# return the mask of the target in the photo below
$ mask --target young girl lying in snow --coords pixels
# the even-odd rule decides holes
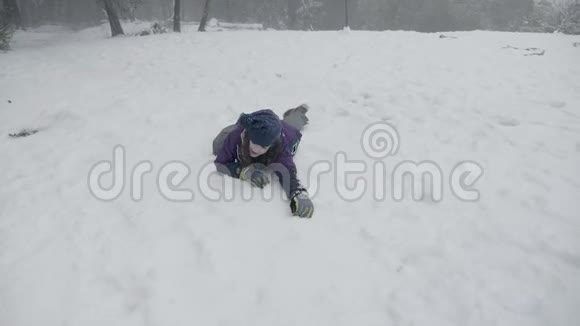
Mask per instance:
[[[249,181],[254,186],[261,188],[270,183],[270,176],[273,171],[278,177],[282,187],[290,200],[290,207],[293,215],[306,218],[311,218],[314,210],[313,204],[306,190],[300,183],[297,177],[297,172],[293,157],[301,140],[303,127],[309,122],[306,116],[308,109],[306,104],[285,112],[282,121],[272,110],[261,110],[248,114],[242,113],[236,124],[224,128],[213,141],[213,152],[216,157],[214,162],[218,172],[243,180]]]

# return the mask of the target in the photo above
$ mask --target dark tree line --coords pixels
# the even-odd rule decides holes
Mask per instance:
[[[121,21],[130,19],[156,20],[170,26],[172,22],[174,31],[181,31],[181,20],[200,22],[200,31],[204,30],[208,19],[215,18],[221,21],[244,23],[261,23],[265,28],[303,30],[334,30],[349,26],[354,29],[377,30],[413,30],[427,32],[480,29],[513,31],[522,30],[548,31],[556,30],[580,33],[580,0],[210,0],[0,0],[5,17],[15,27],[32,26],[50,23],[83,27],[102,23],[108,18],[113,35],[122,34]]]

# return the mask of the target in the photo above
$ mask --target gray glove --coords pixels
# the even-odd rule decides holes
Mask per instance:
[[[283,116],[283,121],[290,125],[299,130],[303,130],[306,124],[308,124],[309,120],[306,114],[308,112],[309,108],[307,104],[303,104],[295,108],[290,109],[285,112]]]
[[[243,180],[250,181],[252,185],[261,188],[262,188],[271,182],[267,171],[264,165],[258,164],[253,164],[243,168],[240,174],[240,179]]]
[[[309,197],[308,193],[304,190],[298,190],[291,196],[290,207],[292,212],[294,216],[298,216],[302,218],[311,218],[314,211],[314,207],[312,202]]]

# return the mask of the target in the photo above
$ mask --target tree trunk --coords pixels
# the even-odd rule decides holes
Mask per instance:
[[[297,15],[298,5],[299,7],[297,0],[287,0],[287,4],[288,24],[288,28],[293,30],[298,28],[297,27]]]
[[[231,23],[235,21],[233,21],[232,8],[232,0],[226,0],[226,17],[227,21]]]
[[[9,23],[16,27],[17,28],[21,28],[25,27],[23,25],[21,16],[17,1],[15,0],[3,0],[3,5],[5,13],[6,12]]]
[[[124,34],[123,30],[118,17],[115,11],[115,9],[113,5],[112,0],[104,0],[104,4],[110,25],[112,36],[113,37]]]
[[[180,25],[181,17],[181,0],[174,0],[174,15],[173,20],[174,18],[173,27],[174,32],[181,32],[181,23]]]
[[[349,15],[348,0],[345,0],[345,28],[348,28],[349,26]]]
[[[198,31],[200,32],[204,32],[206,31],[205,28],[206,26],[209,13],[209,7],[211,0],[206,0],[202,17],[202,19],[201,19]]]

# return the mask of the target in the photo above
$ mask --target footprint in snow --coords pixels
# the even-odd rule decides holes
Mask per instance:
[[[497,122],[502,126],[510,127],[514,127],[520,125],[520,123],[517,119],[508,117],[497,117]]]
[[[361,93],[362,98],[365,100],[367,100],[373,97],[372,94],[371,94],[367,92],[362,92],[364,93]]]
[[[561,108],[565,106],[566,106],[566,102],[560,101],[552,101],[548,103],[550,104],[549,105],[554,108]]]

